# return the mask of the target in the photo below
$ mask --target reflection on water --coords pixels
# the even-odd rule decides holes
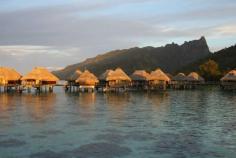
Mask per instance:
[[[112,93],[91,93],[65,94],[61,91],[49,94],[0,94],[0,157],[9,158],[27,157],[38,158],[50,158],[55,157],[60,158],[81,157],[86,158],[97,157],[105,158],[124,157],[128,158],[135,157],[139,158],[146,157],[231,157],[236,154],[236,97],[235,93],[222,92],[217,89],[204,89],[206,90],[184,91],[177,91],[142,93],[124,93],[120,94]]]
[[[154,92],[150,93],[147,93],[146,96],[151,103],[152,104],[156,106],[160,106],[164,103],[168,102],[169,98],[169,96],[168,92],[162,92],[160,93]]]
[[[27,94],[29,95],[23,95],[21,98],[21,105],[25,105],[26,110],[29,115],[34,119],[39,121],[45,119],[51,112],[52,114],[55,107],[56,99],[56,94],[52,93],[51,94],[37,95],[33,95]]]
[[[0,94],[0,100],[1,98],[0,103],[1,103],[0,106],[0,111],[2,112],[10,110],[12,108],[14,108],[10,106],[12,105],[14,105],[17,103],[14,103],[18,100],[14,99],[17,97],[13,95],[4,94]]]
[[[30,115],[30,117],[37,120],[44,119],[48,114],[52,113],[57,99],[56,98],[56,94],[51,93],[51,94],[34,95],[32,94],[21,94],[23,95],[17,94],[0,94],[0,99],[1,97],[0,104],[0,110],[1,114],[5,115],[9,114],[10,116],[11,112],[11,111],[16,112],[20,112],[18,111],[13,111],[16,110],[24,110],[24,111],[26,115]]]
[[[79,105],[84,108],[90,108],[94,106],[96,98],[96,94],[94,93],[80,93],[76,94],[67,94],[69,98],[70,97],[72,96],[75,97],[75,104]]]
[[[106,104],[114,108],[121,108],[127,105],[129,101],[130,97],[130,94],[128,93],[106,93],[108,94],[104,94],[104,97],[106,101]]]

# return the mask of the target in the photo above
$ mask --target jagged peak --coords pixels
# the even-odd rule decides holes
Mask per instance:
[[[205,36],[201,36],[200,40],[202,41],[206,41],[206,40]]]
[[[179,46],[179,45],[173,42],[170,44],[166,44],[165,47],[172,47],[175,46],[173,47]]]
[[[190,41],[186,42],[188,41],[183,42],[185,43],[180,46],[186,47],[184,46],[192,46],[190,45],[195,46],[193,45],[198,46],[200,45],[207,48],[208,50],[208,45],[205,37],[203,36],[202,35],[199,39]]]

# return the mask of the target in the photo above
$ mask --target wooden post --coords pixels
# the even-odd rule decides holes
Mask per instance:
[[[50,93],[54,91],[53,90],[52,86],[53,85],[49,86],[49,91]]]
[[[31,88],[29,87],[27,87],[27,92],[30,93],[31,92]]]
[[[5,85],[4,88],[4,92],[8,91],[7,90]]]
[[[37,84],[37,90],[38,92],[36,93],[40,93],[41,91],[41,82]]]
[[[69,92],[71,92],[71,82],[69,82]]]

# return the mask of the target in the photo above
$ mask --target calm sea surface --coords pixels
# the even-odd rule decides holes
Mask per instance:
[[[190,158],[215,157],[236,158],[236,93],[230,92],[224,92],[216,88],[207,88],[203,90],[187,91],[171,91],[155,93],[141,93],[113,94],[88,93],[82,94],[66,94],[59,88],[52,94],[43,94],[39,95],[31,94],[0,94],[0,158],[110,158],[122,157],[127,158],[169,158],[173,157],[177,158],[192,157]]]

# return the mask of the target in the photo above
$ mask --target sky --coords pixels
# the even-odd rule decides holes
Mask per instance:
[[[139,47],[150,46],[159,47],[174,42],[179,44],[205,36],[211,51],[214,52],[221,49],[236,44],[236,0],[143,0],[94,0],[90,1],[86,0],[42,0],[38,1],[28,0],[0,0],[0,66],[7,66],[12,67],[24,74],[31,70],[34,66],[44,66],[51,70],[61,69],[67,65],[77,63],[94,56],[116,49],[123,49],[133,47]]]

